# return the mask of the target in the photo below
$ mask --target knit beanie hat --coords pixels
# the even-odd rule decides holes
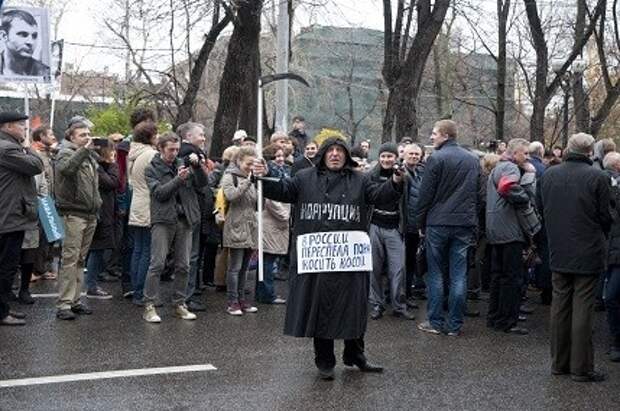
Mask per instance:
[[[398,157],[398,146],[394,143],[386,142],[381,145],[379,149],[379,156],[382,153],[386,152],[391,153]]]

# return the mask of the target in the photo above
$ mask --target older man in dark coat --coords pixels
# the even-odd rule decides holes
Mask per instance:
[[[25,231],[37,227],[37,197],[34,176],[43,172],[44,168],[43,162],[38,155],[22,145],[26,135],[26,127],[25,120],[29,117],[13,112],[0,113],[0,268],[0,325],[24,325],[23,314],[10,310],[7,300],[20,259],[20,253]]]
[[[610,210],[611,197],[610,184],[604,172],[592,166],[590,158],[595,140],[589,134],[580,133],[571,137],[568,143],[568,155],[565,162],[546,171],[541,180],[542,203],[549,245],[550,266],[552,273],[553,297],[551,309],[551,339],[552,371],[553,375],[570,374],[573,380],[579,382],[596,382],[605,380],[605,375],[594,371],[592,338],[593,310],[597,277],[605,270],[606,250],[606,235],[609,231],[612,221]]]
[[[362,232],[367,236],[369,206],[378,202],[397,202],[402,192],[402,176],[398,172],[389,180],[381,184],[373,183],[368,176],[354,170],[356,164],[351,157],[347,144],[336,138],[330,138],[323,143],[317,157],[316,167],[303,170],[291,178],[275,181],[265,181],[264,190],[266,198],[294,204],[294,230],[295,244],[305,235],[312,233],[337,234],[342,239],[351,233]],[[291,273],[299,273],[291,278],[284,333],[296,337],[310,337],[314,338],[315,361],[322,379],[333,380],[336,360],[334,354],[334,339],[345,339],[343,358],[344,365],[355,366],[366,372],[381,372],[383,368],[369,364],[364,354],[364,335],[366,331],[369,287],[369,270],[345,271],[325,269],[310,273],[303,273],[303,267],[298,264],[298,255],[294,250],[291,254]],[[255,175],[263,175],[267,172],[263,163],[256,161],[254,169]],[[335,240],[327,244],[337,245]]]

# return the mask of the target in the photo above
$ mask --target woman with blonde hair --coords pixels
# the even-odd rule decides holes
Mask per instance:
[[[256,153],[253,147],[240,147],[231,164],[222,177],[221,186],[228,205],[223,228],[223,246],[229,249],[228,269],[226,277],[228,306],[226,311],[232,315],[238,316],[244,313],[256,313],[258,309],[245,300],[245,284],[248,265],[253,251],[257,246],[257,232],[256,209],[257,194],[256,189],[250,178],[253,162],[256,158]]]

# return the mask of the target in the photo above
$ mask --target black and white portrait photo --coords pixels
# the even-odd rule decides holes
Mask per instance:
[[[50,63],[50,34],[48,13],[47,9],[39,8],[24,8],[5,8],[0,11],[1,16],[0,23],[0,82],[28,82],[47,83],[51,82]]]

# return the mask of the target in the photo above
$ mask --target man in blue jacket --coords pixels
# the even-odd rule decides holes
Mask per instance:
[[[421,184],[416,219],[421,235],[425,237],[428,266],[427,291],[428,295],[427,320],[417,326],[420,330],[434,334],[444,332],[452,336],[459,336],[463,321],[467,283],[467,251],[475,241],[475,233],[478,222],[477,214],[480,203],[481,170],[477,157],[457,144],[457,124],[450,120],[440,120],[434,126],[431,138],[435,151],[427,161],[425,173]],[[449,313],[447,321],[444,320],[443,307],[443,267],[449,267]]]

